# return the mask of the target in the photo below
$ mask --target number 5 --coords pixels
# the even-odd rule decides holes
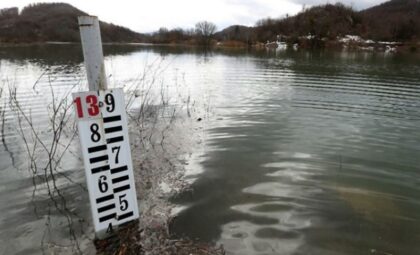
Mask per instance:
[[[127,210],[128,206],[128,201],[126,199],[122,199],[127,195],[125,194],[123,195],[121,195],[119,196],[120,210],[123,211]]]

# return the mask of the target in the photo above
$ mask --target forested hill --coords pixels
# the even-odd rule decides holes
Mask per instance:
[[[243,41],[246,37],[248,43],[272,41],[277,39],[277,35],[283,35],[294,38],[311,35],[317,38],[325,38],[331,40],[335,40],[338,36],[353,35],[357,35],[367,39],[390,41],[416,41],[420,40],[420,0],[392,0],[362,11],[357,11],[350,7],[339,3],[316,6],[302,10],[301,12],[293,16],[288,16],[277,19],[268,18],[258,21],[254,27],[245,29],[239,26],[232,26],[217,33],[217,38],[232,38]]]
[[[267,40],[273,40],[274,36],[278,34],[293,36],[304,36],[310,34],[319,38],[327,38],[332,40],[338,36],[351,35],[357,35],[374,40],[395,41],[408,41],[420,39],[420,0],[392,0],[362,11],[356,11],[350,7],[338,3],[334,5],[328,4],[314,7],[304,10],[296,15],[279,19],[264,19],[258,22],[255,28],[255,33],[257,38]]]
[[[276,35],[283,35],[291,37],[298,37],[311,35],[317,38],[326,38],[334,40],[338,36],[360,34],[358,33],[364,30],[364,24],[361,15],[349,7],[342,4],[327,4],[325,5],[315,6],[302,11],[296,15],[278,19],[271,19],[269,18],[261,20],[255,25],[255,34],[258,39],[264,42],[268,40],[270,41],[275,40]]]
[[[0,42],[16,43],[29,42],[63,41],[64,42],[79,42],[80,38],[77,17],[81,15],[87,15],[86,13],[68,4],[62,3],[42,3],[30,5],[22,9],[20,14],[18,8],[9,8],[0,10]],[[100,22],[102,40],[105,42],[140,42],[142,39],[142,35],[127,28],[103,22]]]
[[[368,29],[367,33],[373,38],[384,39],[393,39],[401,40],[420,39],[420,0],[392,0],[365,10],[361,12],[361,14],[365,22]]]

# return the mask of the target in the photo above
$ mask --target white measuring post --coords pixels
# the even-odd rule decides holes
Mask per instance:
[[[100,89],[107,89],[107,82],[103,58],[103,54],[101,36],[100,32],[99,21],[97,17],[93,16],[80,16],[78,19],[82,46],[87,77],[89,88],[89,90],[93,90],[96,91]]]
[[[94,17],[79,17],[80,32],[89,86],[89,91],[73,93],[74,105],[77,121],[84,163],[93,221],[97,238],[102,239],[112,234],[118,226],[139,218],[137,200],[128,134],[127,120],[124,99],[124,93],[122,89],[114,89],[108,90],[106,80],[98,19]]]

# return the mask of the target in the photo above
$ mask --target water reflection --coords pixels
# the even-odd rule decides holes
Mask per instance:
[[[417,169],[419,148],[417,138],[420,113],[417,108],[420,97],[419,78],[413,74],[419,70],[419,65],[401,68],[411,62],[389,56],[385,59],[374,54],[369,57],[365,54],[324,52],[297,52],[291,57],[286,51],[277,58],[248,58],[254,68],[238,70],[236,61],[231,61],[224,70],[224,90],[232,92],[220,94],[215,112],[220,120],[208,127],[208,140],[203,151],[193,158],[194,164],[203,169],[200,175],[194,177],[193,192],[182,194],[173,200],[185,208],[174,222],[173,232],[223,243],[229,254],[352,254],[372,253],[383,254],[410,254],[419,248],[417,242],[419,232],[414,226],[419,226],[419,217],[412,214],[419,209],[419,203],[413,203],[419,188],[413,181],[408,181],[407,177],[416,178],[420,175]]]

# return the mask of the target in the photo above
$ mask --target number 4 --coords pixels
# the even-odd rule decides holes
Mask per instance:
[[[106,233],[108,233],[108,234],[113,232],[113,228],[112,223],[109,223]]]
[[[115,162],[117,165],[119,162],[119,158],[120,146],[115,146],[117,147],[112,147],[112,152],[113,154],[116,149]]]

